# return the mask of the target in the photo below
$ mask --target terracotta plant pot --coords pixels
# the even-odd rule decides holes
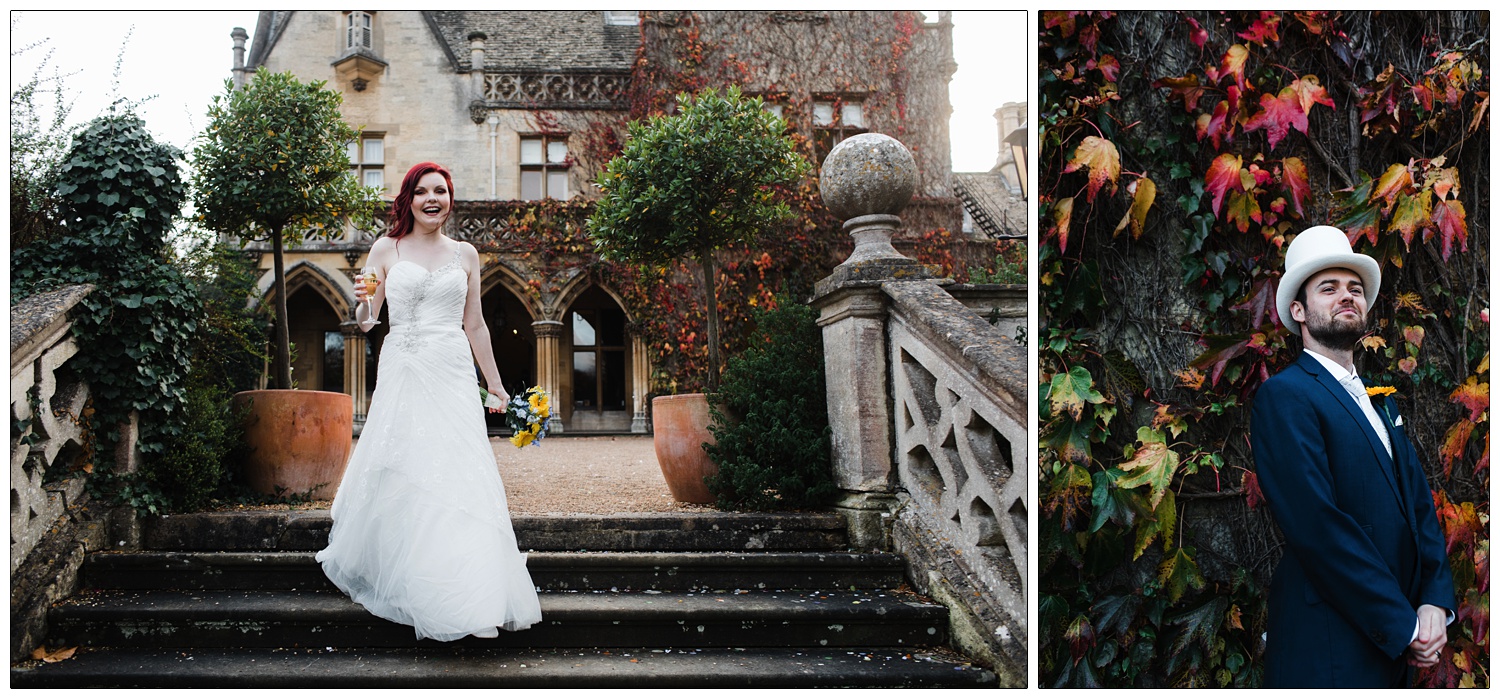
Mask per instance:
[[[673,499],[681,502],[701,504],[711,504],[716,500],[704,482],[704,477],[718,473],[717,467],[702,447],[703,443],[716,444],[716,440],[709,430],[710,418],[706,393],[654,397],[652,404],[655,453]]]
[[[302,390],[260,390],[236,393],[232,401],[237,412],[249,405],[243,424],[247,454],[244,460],[242,475],[252,490],[273,496],[278,486],[288,495],[309,492],[315,500],[331,500],[337,491],[351,450],[353,421],[352,396],[342,393]]]

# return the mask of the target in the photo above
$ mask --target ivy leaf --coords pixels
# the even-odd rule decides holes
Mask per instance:
[[[1305,164],[1299,157],[1289,157],[1282,160],[1282,168],[1283,182],[1291,196],[1293,207],[1299,218],[1306,216],[1305,203],[1311,200],[1311,190]]]
[[[1154,509],[1153,517],[1144,518],[1136,531],[1136,540],[1132,560],[1138,560],[1145,550],[1159,535],[1164,543],[1164,548],[1173,539],[1176,523],[1176,514],[1175,497],[1172,491],[1167,490],[1162,499],[1161,504]]]
[[[1451,255],[1453,242],[1455,238],[1459,241],[1461,251],[1467,251],[1467,235],[1466,214],[1462,202],[1455,200],[1444,200],[1436,201],[1433,206],[1431,220],[1437,227],[1441,242],[1441,258],[1446,262]]]
[[[1229,110],[1227,101],[1220,101],[1215,107],[1212,115],[1204,114],[1199,116],[1196,125],[1197,140],[1201,141],[1205,136],[1209,137],[1213,145],[1216,149],[1220,147],[1221,139],[1226,141],[1232,137],[1233,131],[1233,122],[1227,119]]]
[[[1260,18],[1251,24],[1250,28],[1243,32],[1239,32],[1236,36],[1264,46],[1269,41],[1273,43],[1279,43],[1279,37],[1278,32],[1281,19],[1279,13],[1272,11],[1261,11]]]
[[[1117,82],[1121,67],[1117,59],[1111,55],[1107,54],[1100,57],[1096,67],[1108,82]]]
[[[1309,74],[1293,82],[1289,87],[1297,96],[1299,104],[1305,114],[1310,113],[1313,104],[1322,104],[1331,108],[1336,108],[1334,100],[1330,97],[1317,76]]]
[[[1064,170],[1065,174],[1083,168],[1089,169],[1088,202],[1092,203],[1097,193],[1106,182],[1113,184],[1120,174],[1120,157],[1117,149],[1111,141],[1095,136],[1087,136],[1075,149],[1074,156]]]
[[[1090,533],[1098,532],[1105,523],[1112,522],[1123,529],[1127,529],[1134,525],[1136,510],[1132,505],[1128,491],[1115,486],[1113,477],[1120,472],[1114,468],[1093,473],[1093,487],[1091,503],[1094,515],[1089,529]]]
[[[1242,160],[1237,154],[1225,153],[1216,157],[1212,162],[1205,176],[1204,190],[1214,194],[1212,205],[1213,213],[1218,217],[1222,201],[1227,191],[1232,187],[1237,187],[1240,183],[1239,173],[1241,168]]]
[[[1118,468],[1130,474],[1116,481],[1116,486],[1122,489],[1131,489],[1144,485],[1151,486],[1151,505],[1153,509],[1158,508],[1177,470],[1180,459],[1179,455],[1168,447],[1162,434],[1148,426],[1143,426],[1137,431],[1138,439],[1142,444],[1130,461],[1120,464]]]
[[[1337,220],[1334,225],[1346,232],[1352,244],[1362,237],[1367,237],[1371,245],[1378,244],[1378,231],[1380,219],[1379,206],[1372,202],[1354,206],[1341,218]]]
[[[1399,232],[1408,249],[1416,230],[1429,228],[1431,224],[1431,190],[1422,190],[1416,197],[1403,194],[1397,196],[1394,213],[1387,230]]]
[[[1175,550],[1172,555],[1164,558],[1158,569],[1157,580],[1163,584],[1169,605],[1179,601],[1188,588],[1201,590],[1206,583],[1191,555],[1192,547],[1180,547]],[[1223,601],[1222,596],[1213,599]]]
[[[1246,496],[1246,503],[1248,508],[1254,510],[1267,502],[1267,501],[1259,485],[1257,473],[1251,471],[1245,471],[1242,481],[1242,488],[1245,492]]]
[[[1129,633],[1142,600],[1138,594],[1116,594],[1100,598],[1091,607],[1091,611],[1097,620],[1097,630],[1102,633],[1123,636]]]
[[[1293,127],[1306,135],[1308,127],[1307,113],[1302,110],[1296,91],[1290,86],[1282,89],[1275,98],[1267,94],[1262,94],[1259,100],[1261,111],[1255,114],[1245,125],[1245,133],[1262,129],[1266,130],[1270,148],[1274,150],[1278,142],[1284,138]]]
[[[1104,397],[1093,388],[1094,383],[1091,375],[1087,368],[1080,365],[1072,367],[1068,372],[1054,375],[1049,390],[1049,396],[1052,412],[1056,414],[1067,413],[1075,421],[1080,420],[1086,403],[1098,404],[1104,402]]]
[[[1466,379],[1465,383],[1456,388],[1450,395],[1450,401],[1458,404],[1469,409],[1468,421],[1477,423],[1483,421],[1483,416],[1489,407],[1488,392],[1488,383],[1478,383],[1478,377],[1471,375]]]
[[[1157,88],[1169,88],[1168,99],[1179,98],[1183,100],[1185,110],[1189,112],[1195,111],[1199,98],[1206,92],[1207,88],[1200,85],[1197,74],[1190,74],[1180,78],[1167,77],[1156,80],[1150,85]]]
[[[1377,181],[1372,197],[1385,201],[1387,211],[1393,203],[1397,195],[1412,183],[1411,173],[1405,165],[1398,163],[1391,165]]]
[[[1063,637],[1068,641],[1075,664],[1080,659],[1094,646],[1095,634],[1093,627],[1086,615],[1080,614],[1072,621]]]
[[[1250,328],[1260,328],[1268,319],[1273,322],[1279,318],[1276,308],[1274,284],[1272,278],[1266,277],[1261,279],[1254,284],[1251,292],[1241,303],[1231,307],[1232,310],[1245,310],[1251,313]]]
[[[1424,176],[1423,188],[1432,190],[1438,199],[1446,199],[1449,191],[1453,192],[1455,199],[1459,196],[1460,186],[1457,168],[1451,168],[1431,167]],[[1432,159],[1432,165],[1437,166],[1441,157]]]
[[[1229,602],[1227,596],[1215,596],[1197,608],[1173,615],[1167,619],[1167,624],[1184,627],[1172,644],[1171,655],[1178,658],[1186,655],[1190,646],[1195,643],[1205,650],[1205,655],[1211,652],[1221,625],[1226,617],[1226,613]]]
[[[1440,450],[1440,460],[1444,469],[1444,478],[1450,477],[1453,463],[1461,459],[1466,450],[1475,425],[1475,423],[1465,419],[1461,419],[1451,426],[1445,436],[1443,444]]]
[[[1074,197],[1066,197],[1055,202],[1050,209],[1054,223],[1053,229],[1058,239],[1060,253],[1066,253],[1068,235],[1074,201]]]
[[[1251,222],[1260,223],[1262,219],[1262,213],[1257,198],[1252,194],[1236,192],[1231,192],[1229,196],[1229,205],[1227,209],[1227,220],[1235,225],[1237,229],[1242,233],[1248,232]]]
[[[1049,423],[1049,430],[1042,444],[1053,449],[1062,461],[1069,464],[1088,464],[1092,458],[1091,442],[1094,425],[1093,420],[1075,421],[1059,415],[1053,422]]]
[[[1149,178],[1141,177],[1133,183],[1131,187],[1134,191],[1132,204],[1113,232],[1117,234],[1129,224],[1133,239],[1139,239],[1143,232],[1145,218],[1154,201],[1156,193],[1156,188],[1154,184]]]
[[[1191,25],[1192,29],[1190,32],[1190,39],[1195,46],[1201,50],[1204,46],[1208,38],[1208,33],[1192,16],[1183,18]]]
[[[1242,90],[1245,88],[1244,67],[1249,54],[1248,48],[1241,44],[1233,44],[1222,57],[1219,69],[1208,68],[1206,72],[1216,82],[1223,82],[1224,78],[1232,76],[1235,80],[1235,85]]]
[[[1068,463],[1062,472],[1051,477],[1043,512],[1050,516],[1055,513],[1064,532],[1074,531],[1073,524],[1078,515],[1083,513],[1085,503],[1089,502],[1092,496],[1092,480],[1087,469],[1074,463]]]

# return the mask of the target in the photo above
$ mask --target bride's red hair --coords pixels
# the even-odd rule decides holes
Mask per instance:
[[[456,198],[449,171],[441,165],[431,162],[423,162],[415,165],[409,170],[403,179],[400,191],[394,200],[389,215],[389,227],[386,236],[393,239],[398,239],[411,232],[414,225],[414,218],[411,211],[411,206],[415,187],[422,177],[431,172],[437,172],[443,177],[447,185],[450,201],[450,210]]]

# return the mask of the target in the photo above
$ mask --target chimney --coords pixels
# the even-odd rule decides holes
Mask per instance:
[[[232,72],[233,82],[237,89],[243,88],[246,83],[245,52],[245,45],[249,35],[243,27],[235,27],[230,36],[234,40],[233,55],[233,68]]]
[[[467,37],[470,42],[470,69],[473,99],[477,101],[485,101],[485,86],[484,82],[485,66],[485,42],[488,36],[479,30],[470,33]]]

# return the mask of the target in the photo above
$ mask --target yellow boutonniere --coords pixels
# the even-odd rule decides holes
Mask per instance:
[[[1371,386],[1367,388],[1367,395],[1371,397],[1390,395],[1394,394],[1397,390],[1393,387],[1389,386]]]

